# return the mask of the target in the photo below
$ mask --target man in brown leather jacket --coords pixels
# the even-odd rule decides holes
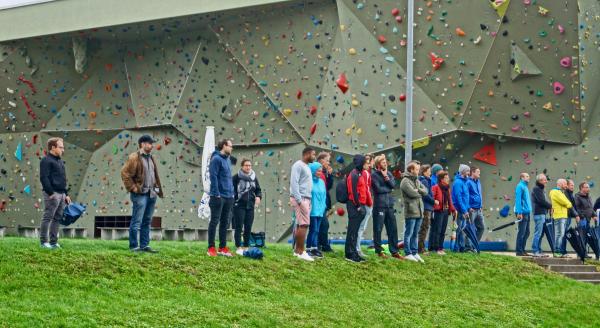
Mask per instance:
[[[144,135],[138,139],[139,150],[129,155],[128,159],[123,167],[121,171],[121,177],[126,190],[130,192],[130,197],[133,207],[129,231],[129,246],[131,251],[141,251],[153,253],[157,253],[157,251],[149,247],[150,237],[150,226],[157,198],[158,197],[163,198],[163,193],[156,163],[151,154],[154,141],[150,135]],[[138,234],[139,236],[139,245],[138,242]]]

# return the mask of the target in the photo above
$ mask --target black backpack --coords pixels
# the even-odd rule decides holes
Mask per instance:
[[[349,195],[347,187],[347,182],[348,176],[344,176],[346,177],[338,182],[336,186],[336,200],[341,203],[347,203],[349,200]],[[358,194],[357,187],[358,179],[361,173],[354,170],[350,172],[349,176],[352,177],[352,183],[351,183],[353,190],[353,194],[355,197],[355,199],[351,201],[356,204],[356,199],[358,199]]]

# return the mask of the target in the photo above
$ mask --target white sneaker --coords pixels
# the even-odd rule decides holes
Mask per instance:
[[[415,262],[419,262],[419,261],[416,257],[411,254],[406,256],[405,255],[405,260],[407,260]]]
[[[47,243],[43,243],[42,242],[41,247],[47,249],[52,249],[52,245],[51,247],[50,243],[46,242]]]
[[[421,258],[419,254],[417,254],[413,256],[419,261],[419,262],[424,263],[426,262]]]
[[[236,249],[235,253],[240,256],[243,256],[243,254],[245,250],[244,248],[240,247]]]
[[[298,258],[303,260],[311,262],[315,260],[305,251],[301,254],[295,254]]]

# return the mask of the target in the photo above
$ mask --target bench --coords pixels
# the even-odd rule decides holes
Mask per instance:
[[[184,228],[182,229],[183,235],[183,240],[190,241],[207,241],[208,239],[208,229],[206,228]],[[235,232],[231,229],[227,229],[227,240],[232,242],[233,238],[233,232]],[[218,229],[216,233],[218,234]]]
[[[101,232],[101,239],[104,240],[111,240],[128,239],[129,235],[129,228],[123,227],[102,227],[104,228],[100,228]]]
[[[38,226],[28,226],[18,225],[17,229],[18,233],[19,236],[27,238],[39,238],[40,234],[40,227]]]
[[[62,234],[61,236],[65,238],[86,238],[88,237],[88,233],[86,228],[65,227],[63,227],[62,230]]]
[[[183,240],[183,229],[164,229],[163,232],[163,238],[166,240],[174,241],[178,241]]]

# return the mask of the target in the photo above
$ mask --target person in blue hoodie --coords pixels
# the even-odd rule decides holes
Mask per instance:
[[[452,193],[451,195],[453,203],[457,211],[457,224],[459,228],[457,232],[457,239],[453,251],[458,252],[465,252],[465,244],[466,238],[461,228],[465,223],[469,216],[469,195],[467,181],[470,171],[470,167],[464,164],[460,164],[458,172],[455,176],[452,188]]]
[[[325,183],[321,177],[322,173],[322,165],[318,162],[313,162],[308,165],[311,171],[312,177],[311,203],[310,220],[310,224],[306,244],[306,252],[313,257],[322,258],[323,256],[322,252],[318,249],[318,239],[321,222],[324,219],[327,205],[326,201],[327,197],[327,192]]]
[[[209,200],[209,204],[211,215],[208,231],[208,250],[207,254],[212,257],[219,255],[230,257],[233,255],[227,247],[226,243],[227,231],[234,201],[234,193],[230,159],[229,158],[233,149],[232,141],[228,139],[223,139],[217,143],[217,149],[212,155],[209,166],[210,183]],[[215,238],[217,225],[219,225],[219,247],[218,252],[215,248]]]
[[[440,164],[436,163],[432,165],[431,170],[431,187],[432,187],[438,183],[438,179],[437,176],[440,171],[444,169],[443,168]]]
[[[477,235],[478,241],[481,241],[482,236],[485,228],[482,204],[482,189],[480,179],[480,168],[473,166],[470,169],[470,176],[467,181],[467,183],[469,194],[469,209],[471,222],[475,224],[477,231]],[[470,245],[468,248],[471,249]]]
[[[528,173],[524,172],[520,174],[520,180],[515,190],[515,204],[514,211],[518,219],[521,220],[518,224],[518,230],[516,242],[516,256],[529,256],[529,254],[525,252],[526,243],[530,233],[530,229],[529,225],[532,206],[528,185],[530,178]]]
[[[423,219],[419,232],[418,237],[418,253],[423,254],[427,254],[425,247],[425,240],[428,236],[429,228],[434,206],[434,200],[432,190],[432,182],[431,178],[432,172],[431,166],[425,164],[420,167],[420,175],[419,179],[422,184],[427,188],[428,194],[422,197],[424,206]]]

